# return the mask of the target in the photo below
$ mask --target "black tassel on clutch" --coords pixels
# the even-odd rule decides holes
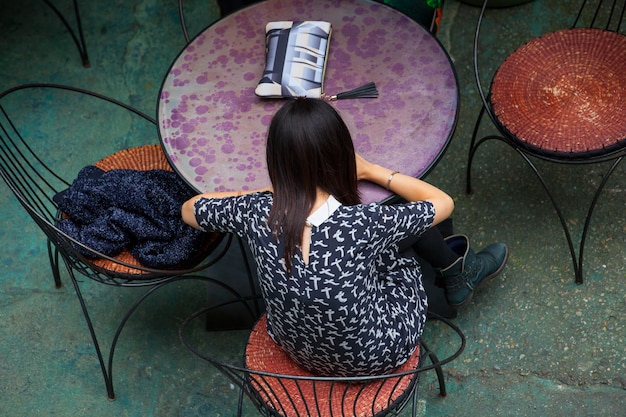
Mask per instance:
[[[374,82],[369,82],[364,85],[351,90],[340,93],[336,95],[330,96],[324,95],[324,98],[331,101],[344,99],[361,98],[378,98],[379,93]]]

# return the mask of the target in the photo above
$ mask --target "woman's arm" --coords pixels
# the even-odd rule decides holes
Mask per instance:
[[[431,202],[435,208],[435,217],[433,225],[437,224],[449,217],[452,213],[454,209],[454,202],[452,198],[443,191],[423,181],[367,161],[356,153],[357,173],[357,179],[364,180],[372,182],[393,192],[407,201],[421,201],[425,200]]]
[[[221,198],[237,196],[254,193],[255,192],[272,191],[272,187],[267,187],[262,189],[221,192],[215,192],[199,194],[191,198],[182,204],[181,213],[183,221],[189,225],[197,229],[202,230],[202,229],[198,224],[196,220],[194,206],[196,201],[201,198]]]

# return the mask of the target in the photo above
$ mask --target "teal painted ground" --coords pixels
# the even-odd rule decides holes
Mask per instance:
[[[421,378],[419,414],[430,416],[626,416],[626,266],[625,166],[620,166],[608,184],[595,214],[585,252],[585,285],[574,285],[572,262],[557,217],[537,179],[514,151],[500,143],[486,143],[478,152],[473,169],[475,194],[465,195],[465,171],[468,145],[480,105],[472,71],[472,43],[478,8],[451,0],[445,3],[440,39],[456,65],[461,91],[461,108],[456,132],[449,149],[428,179],[456,197],[455,229],[469,235],[476,249],[498,239],[510,245],[510,260],[504,272],[478,292],[470,306],[454,320],[467,335],[467,348],[461,357],[445,368],[449,395],[439,399],[434,374],[426,374]],[[176,334],[181,321],[204,302],[205,288],[201,283],[180,283],[151,298],[128,323],[117,348],[113,370],[117,399],[109,402],[84,320],[69,280],[63,275],[65,287],[54,289],[43,235],[23,213],[5,185],[0,185],[0,211],[2,215],[0,273],[0,417],[74,416],[105,417],[234,416],[236,395],[228,381],[182,347]],[[107,94],[154,115],[159,87],[170,64],[184,44],[175,2],[160,0],[80,2],[91,67],[83,69],[77,52],[65,29],[42,1],[28,0],[3,3],[0,18],[0,90],[25,82],[49,82],[69,84]],[[37,125],[73,120],[73,138],[49,148],[50,159],[79,166],[86,160],[94,161],[115,149],[141,143],[159,143],[155,131],[140,130],[128,120],[82,104],[50,99],[47,105],[54,108],[54,116],[36,120]],[[481,66],[486,80],[506,54],[526,40],[566,24],[576,2],[537,0],[517,7],[491,10],[484,30]],[[568,167],[540,164],[560,200],[568,202],[565,211],[575,240],[579,239],[586,206],[602,172],[598,167]],[[112,288],[88,281],[81,284],[106,351],[123,308],[138,294],[137,290]],[[236,359],[246,332],[207,333],[207,349]],[[190,0],[185,12],[193,35],[218,17],[215,4]],[[428,326],[426,337],[442,357],[450,347],[448,335],[435,324]],[[213,274],[228,279],[237,274],[241,263],[235,250]],[[82,131],[79,126],[99,118],[105,119],[96,130]],[[70,2],[59,6],[71,17]],[[245,416],[256,415],[246,406]],[[482,131],[494,132],[487,123]]]

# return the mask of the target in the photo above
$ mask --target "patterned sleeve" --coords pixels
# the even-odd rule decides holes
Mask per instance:
[[[382,241],[389,240],[385,243],[395,243],[407,237],[415,235],[420,235],[432,225],[435,213],[434,206],[431,202],[424,201],[393,205],[374,205],[370,208],[378,211],[378,218],[376,218],[374,226]]]
[[[257,222],[261,219],[266,219],[269,214],[269,206],[267,193],[254,193],[241,196],[221,198],[199,198],[195,203],[194,207],[195,217],[198,224],[206,231],[234,232],[240,235],[246,231],[252,222]]]

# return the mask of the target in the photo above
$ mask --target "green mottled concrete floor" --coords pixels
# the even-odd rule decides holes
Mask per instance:
[[[455,229],[469,235],[476,248],[500,239],[510,245],[510,260],[504,272],[478,292],[470,306],[454,320],[467,335],[467,348],[460,358],[445,368],[449,396],[438,398],[434,373],[424,374],[420,388],[420,413],[429,416],[626,416],[626,234],[624,166],[619,167],[609,182],[595,214],[585,252],[585,284],[575,285],[569,253],[557,217],[539,182],[515,152],[500,143],[486,143],[478,152],[473,170],[475,193],[465,195],[465,171],[469,139],[480,107],[472,70],[472,43],[478,8],[451,0],[446,1],[440,39],[456,65],[461,91],[461,109],[457,128],[449,149],[428,179],[456,197]],[[129,322],[118,344],[113,369],[117,400],[108,401],[90,338],[68,277],[63,288],[55,290],[49,268],[44,237],[23,213],[5,185],[1,185],[0,206],[3,220],[0,283],[0,416],[234,416],[235,392],[225,379],[181,346],[176,332],[183,319],[204,302],[204,285],[190,282],[179,283],[150,299]],[[92,66],[84,69],[70,37],[51,11],[39,0],[3,1],[0,16],[0,90],[27,82],[48,82],[68,84],[107,94],[154,115],[159,86],[172,60],[184,45],[175,2],[160,0],[81,1],[82,17]],[[524,40],[566,24],[577,2],[537,0],[516,7],[490,10],[483,37],[483,71],[486,80],[501,60]],[[567,202],[565,212],[575,240],[580,238],[584,212],[602,172],[599,167],[540,164],[560,201]],[[155,132],[148,130],[137,136],[132,123],[111,118],[99,131],[83,131],[81,142],[50,147],[50,157],[80,162],[92,155],[102,157],[114,146],[159,142]],[[106,350],[122,309],[138,294],[137,290],[113,288],[87,281],[81,284]],[[215,4],[190,0],[186,12],[192,35],[218,17]],[[211,333],[207,348],[237,358],[246,332]],[[57,110],[40,124],[77,119],[76,123],[99,116],[97,107],[87,116],[77,116],[82,105],[69,112],[58,109],[67,102],[51,101]],[[431,346],[445,353],[450,347],[444,331],[434,324],[426,331]],[[231,277],[241,264],[237,253],[231,253],[215,275]],[[70,1],[55,2],[71,17]],[[101,139],[114,132],[121,136],[112,143]],[[244,415],[256,415],[248,406]],[[485,134],[494,130],[486,123]]]

